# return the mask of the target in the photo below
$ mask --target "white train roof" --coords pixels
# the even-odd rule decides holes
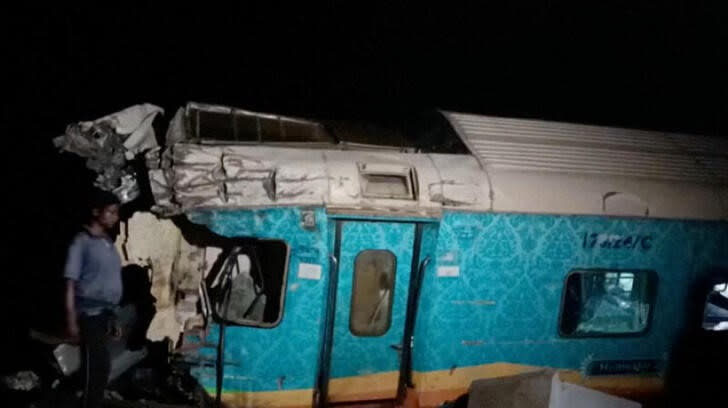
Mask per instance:
[[[277,147],[263,145],[177,142],[168,147],[161,161],[149,160],[151,184],[158,212],[167,214],[205,208],[254,208],[278,206],[326,206],[329,211],[428,216],[438,216],[443,209],[550,214],[579,214],[691,219],[728,219],[728,142],[715,138],[528,120],[521,120],[445,112],[447,118],[473,155],[407,153],[388,151],[333,150],[337,148]]]
[[[487,175],[494,211],[571,214],[600,214],[646,216],[662,218],[722,219],[728,218],[728,141],[721,138],[532,120],[502,118],[478,115],[444,112],[458,135],[478,160]]]
[[[204,208],[253,208],[279,206],[313,206],[324,205],[331,211],[373,212],[425,216],[438,216],[443,205],[474,210],[487,210],[490,206],[484,175],[476,159],[468,155],[419,154],[371,151],[345,151],[245,145],[208,145],[177,143],[168,150],[160,168],[149,170],[150,180],[159,212],[185,211]]]

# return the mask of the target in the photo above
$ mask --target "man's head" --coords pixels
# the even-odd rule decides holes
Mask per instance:
[[[102,227],[108,230],[114,228],[119,220],[119,214],[120,200],[113,193],[101,190],[97,190],[93,195],[90,202],[90,210],[91,222],[97,223]]]

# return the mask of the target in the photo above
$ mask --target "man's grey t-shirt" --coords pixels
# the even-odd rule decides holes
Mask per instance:
[[[121,259],[112,241],[108,238],[91,236],[87,231],[82,231],[76,235],[69,248],[65,268],[64,277],[75,281],[76,308],[78,313],[93,315],[101,312],[106,309],[115,307],[120,301],[122,293],[121,266]]]

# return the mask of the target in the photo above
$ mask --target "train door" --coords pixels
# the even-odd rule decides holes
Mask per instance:
[[[397,396],[409,291],[415,248],[416,225],[412,223],[364,221],[341,221],[338,251],[338,278],[335,284],[336,296],[335,308],[333,312],[333,327],[328,388],[328,402],[386,399],[391,399]]]

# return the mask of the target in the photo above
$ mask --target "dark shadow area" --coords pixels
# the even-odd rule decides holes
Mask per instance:
[[[728,330],[718,331],[705,329],[703,325],[706,303],[715,285],[728,282],[728,269],[713,269],[691,287],[688,305],[688,322],[673,350],[666,377],[667,400],[670,407],[716,407],[725,405],[725,387],[728,376]]]
[[[80,357],[79,352],[66,344],[61,331],[51,331],[38,327],[43,325],[39,324],[28,328],[24,336],[18,338],[14,349],[5,352],[16,354],[15,365],[2,367],[3,384],[0,384],[0,400],[12,406],[25,407],[77,407],[76,392],[81,388],[78,365]],[[134,366],[140,363],[144,366],[154,364],[157,370],[167,371],[171,369],[166,363],[168,350],[165,342],[151,343],[146,338],[146,332],[155,313],[154,298],[150,293],[151,282],[146,268],[136,265],[127,265],[122,270],[123,296],[117,318],[122,328],[121,339],[111,339],[108,345],[112,366],[131,367],[134,373]],[[108,389],[116,389],[116,383],[125,383],[124,369],[120,368],[121,377],[115,378]],[[132,356],[127,350],[138,352]],[[12,379],[13,384],[8,384],[7,379]]]
[[[127,342],[127,347],[131,350],[140,350],[147,342],[146,333],[153,318],[156,312],[155,304],[157,299],[151,294],[151,281],[148,268],[134,264],[123,267],[122,271],[123,293],[121,304],[123,306],[134,304],[136,312],[136,318],[131,327],[128,327],[129,332]]]
[[[71,155],[61,155],[54,151],[49,141],[42,141],[48,144],[36,144],[25,154],[34,155],[43,161],[44,167],[29,165],[20,167],[8,175],[9,185],[6,197],[14,197],[7,201],[4,231],[6,238],[3,245],[4,253],[3,294],[0,298],[0,324],[4,332],[0,339],[0,371],[6,372],[21,369],[28,364],[29,356],[34,354],[28,343],[28,333],[31,328],[60,334],[64,326],[63,290],[64,284],[62,274],[68,247],[72,239],[79,231],[86,215],[85,207],[90,193],[94,175],[84,167],[83,160]]]

